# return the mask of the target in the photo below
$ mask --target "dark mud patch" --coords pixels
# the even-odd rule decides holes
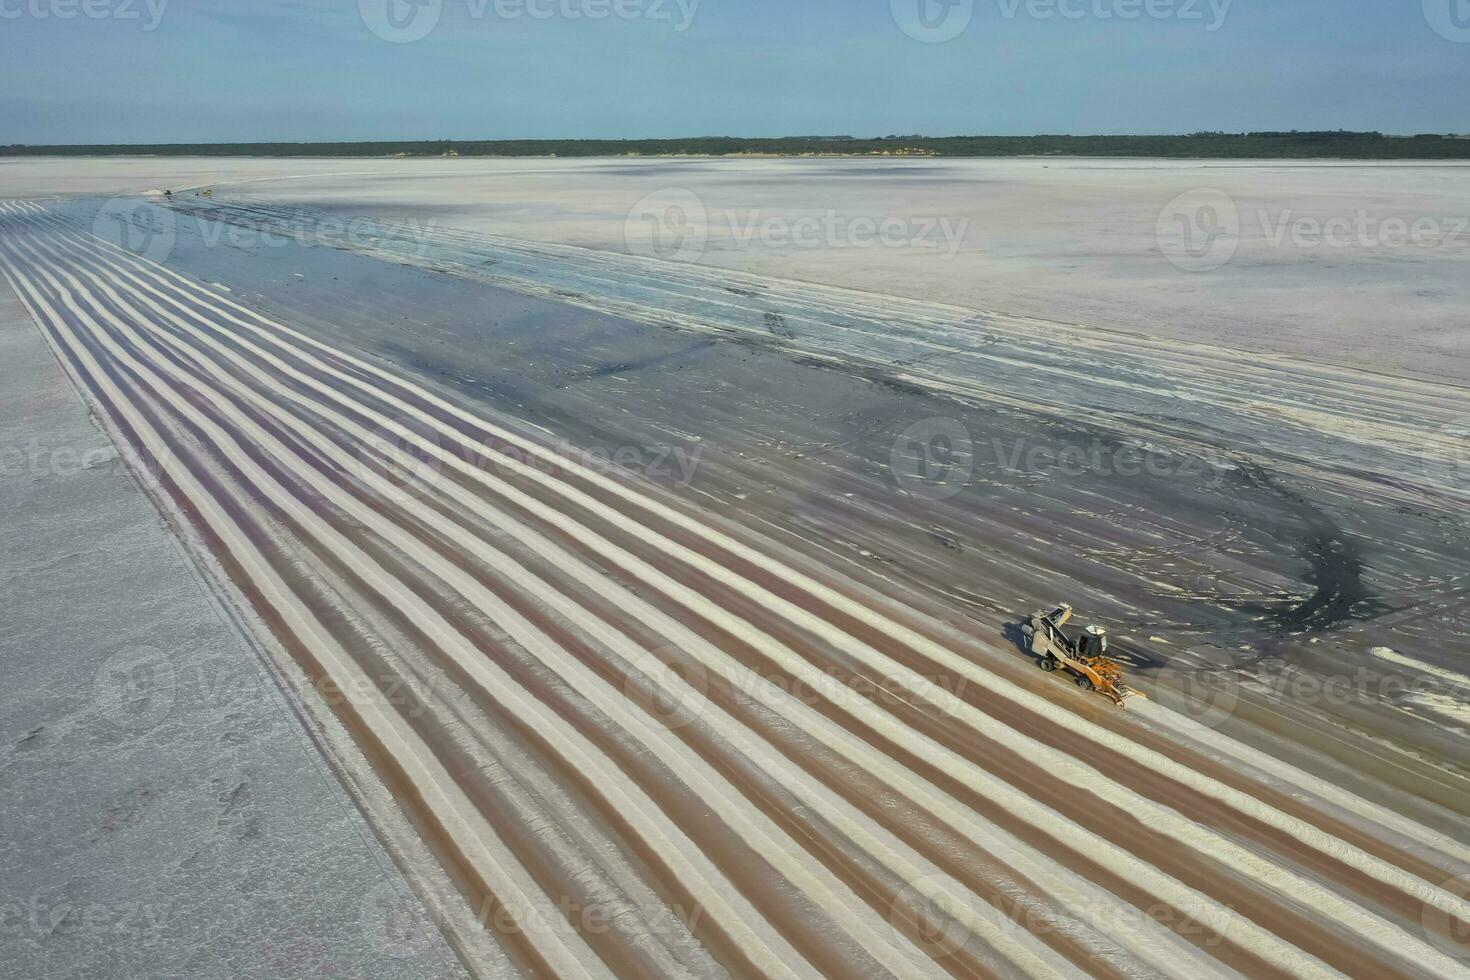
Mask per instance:
[[[931,540],[947,550],[956,553],[963,553],[964,548],[960,541],[946,530],[939,528],[929,528],[929,536]]]
[[[788,359],[795,365],[831,372],[880,386],[894,393],[928,401],[940,400],[946,397],[921,386],[895,377],[879,367],[854,361],[841,362],[808,356],[792,356]]]
[[[556,387],[564,387],[569,384],[662,367],[671,361],[712,346],[718,341],[712,340],[704,340],[676,349],[663,352],[639,359],[621,360],[584,370],[562,372],[565,381]]]
[[[1277,633],[1323,632],[1347,623],[1366,621],[1382,613],[1383,607],[1363,583],[1362,543],[1348,534],[1324,511],[1297,491],[1283,485],[1258,464],[1250,460],[1240,460],[1232,478],[1241,490],[1257,494],[1263,493],[1277,498],[1298,526],[1279,528],[1281,539],[1296,539],[1298,555],[1309,565],[1304,580],[1315,589],[1304,602],[1284,607],[1241,606],[1244,610],[1259,613]]]
[[[783,340],[794,340],[797,335],[788,327],[786,319],[782,314],[771,312],[766,312],[763,317],[766,328],[775,336]]]
[[[1377,615],[1381,608],[1361,581],[1362,563],[1356,541],[1327,534],[1313,534],[1302,541],[1301,553],[1312,564],[1308,580],[1317,590],[1309,600],[1280,618],[1281,624],[1291,630],[1323,630],[1344,622],[1365,620]]]

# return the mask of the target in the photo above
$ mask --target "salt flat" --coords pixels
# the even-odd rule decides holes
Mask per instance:
[[[0,203],[0,268],[116,440],[144,458],[162,508],[202,554],[220,596],[253,613],[262,650],[313,681],[294,692],[309,717],[331,719],[358,753],[337,761],[400,856],[473,970],[574,975],[1034,975],[1465,976],[1470,787],[1464,770],[1462,660],[1470,630],[1461,387],[1421,376],[1462,366],[1448,345],[1417,371],[1323,332],[1329,317],[1270,275],[1295,261],[1250,232],[1252,205],[1294,179],[1333,209],[1384,193],[1377,215],[1454,207],[1454,195],[1391,197],[1394,178],[1459,187],[1458,168],[805,159],[801,160],[37,161],[4,164],[15,191]],[[1014,628],[1025,611],[1060,598],[1111,627],[1131,682],[1151,696],[1124,709],[1036,668]],[[1298,306],[1255,336],[1233,316],[1240,280]],[[1371,255],[1306,266],[1322,289],[1370,282]],[[1389,257],[1449,277],[1454,242]],[[1227,193],[1193,185],[1199,174],[1241,182]],[[982,217],[1004,245],[991,269]]]
[[[1289,353],[1388,372],[1470,382],[1470,167],[1457,163],[1365,163],[1341,161],[1175,161],[1108,159],[482,159],[269,159],[155,158],[58,160],[0,159],[0,195],[111,194],[211,184],[267,202],[414,220],[521,239],[623,250],[642,233],[644,211],[677,203],[706,234],[703,248],[681,257],[712,266],[1221,345],[1236,350]],[[1174,251],[1178,240],[1160,241],[1160,224],[1171,235],[1182,216],[1202,237],[1217,219],[1229,234],[1201,260]],[[891,247],[873,243],[865,228],[886,221],[903,224]],[[800,235],[802,219],[822,223],[815,234]],[[1236,212],[1218,215],[1219,192]],[[947,229],[962,232],[953,255]]]

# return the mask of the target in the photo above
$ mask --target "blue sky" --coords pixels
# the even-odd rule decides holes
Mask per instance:
[[[412,0],[276,0],[0,0],[0,143],[221,141],[413,138],[661,137],[694,135],[1143,133],[1292,128],[1470,132],[1470,0]],[[393,42],[394,23],[421,38]],[[915,16],[926,3],[928,29]]]

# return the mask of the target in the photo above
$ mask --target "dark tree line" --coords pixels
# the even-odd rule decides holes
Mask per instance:
[[[1470,159],[1470,138],[1427,134],[1399,137],[1373,132],[1292,132],[1241,133],[1204,132],[1187,135],[1093,136],[1042,135],[1023,137],[974,136],[946,137],[897,136],[872,138],[836,137],[750,138],[708,137],[650,140],[543,140],[154,144],[0,146],[0,155],[116,156],[121,155],[198,156],[325,157],[535,156],[702,155],[766,154],[775,155],[831,154],[836,155],[901,154],[967,157],[1054,156],[1121,156],[1175,158],[1257,158]]]

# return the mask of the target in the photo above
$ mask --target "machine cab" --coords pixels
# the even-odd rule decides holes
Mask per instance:
[[[1104,628],[1094,625],[1089,625],[1084,631],[1078,642],[1078,653],[1085,658],[1089,658],[1105,656],[1108,648],[1108,639],[1107,632]]]

